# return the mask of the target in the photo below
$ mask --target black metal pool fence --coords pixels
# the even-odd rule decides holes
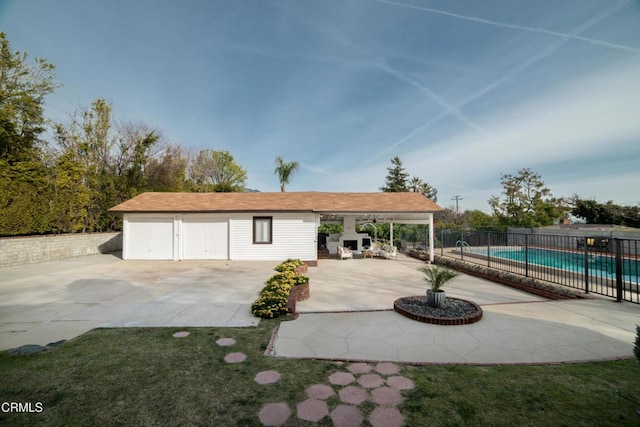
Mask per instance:
[[[453,257],[477,264],[485,265],[489,268],[501,270],[582,290],[586,293],[590,292],[615,298],[619,301],[627,301],[640,304],[640,240],[596,235],[557,235],[537,233],[469,231],[453,230],[437,230],[436,235],[438,252],[443,256]]]

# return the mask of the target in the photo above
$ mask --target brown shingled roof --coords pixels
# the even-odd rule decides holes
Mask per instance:
[[[110,209],[111,212],[220,212],[277,211],[334,212],[431,212],[443,210],[440,206],[421,194],[409,192],[399,193],[342,193],[306,192],[264,193],[260,192],[214,193],[183,193],[147,192],[137,196]]]

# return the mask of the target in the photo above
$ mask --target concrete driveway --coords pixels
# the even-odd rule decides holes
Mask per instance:
[[[250,305],[272,272],[277,262],[181,261],[124,261],[113,255],[93,255],[84,257],[0,269],[0,351],[26,344],[44,345],[63,339],[70,339],[96,327],[223,326],[255,326],[259,320],[250,314]]]

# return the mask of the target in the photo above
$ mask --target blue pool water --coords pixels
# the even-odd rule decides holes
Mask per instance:
[[[583,274],[585,269],[585,253],[552,250],[546,249],[529,248],[528,253],[528,263],[536,265],[555,268],[578,273]],[[615,280],[616,266],[614,256],[605,256],[597,254],[588,254],[589,270],[588,274]],[[490,256],[504,259],[525,262],[526,253],[525,248],[491,248]],[[638,283],[640,274],[640,263],[636,260],[625,259],[623,262],[623,280],[629,282]],[[487,249],[482,249],[478,250],[475,248],[470,252],[479,253],[486,255]]]

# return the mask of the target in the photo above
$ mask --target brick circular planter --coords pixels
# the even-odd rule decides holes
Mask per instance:
[[[475,309],[475,312],[469,315],[458,317],[441,317],[429,315],[422,313],[411,312],[401,307],[399,303],[406,298],[427,298],[420,296],[416,296],[412,297],[405,297],[397,299],[394,303],[394,310],[400,314],[413,320],[428,323],[440,325],[462,325],[471,324],[481,320],[483,313],[481,307],[474,302],[462,299],[449,297],[446,299],[453,299],[465,302],[472,305]]]

